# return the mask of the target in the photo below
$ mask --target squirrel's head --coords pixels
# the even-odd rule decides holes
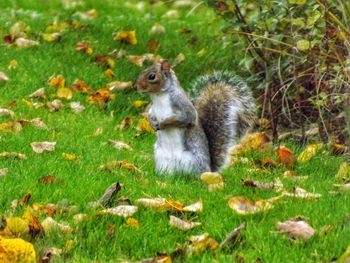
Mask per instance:
[[[161,64],[156,64],[149,67],[142,72],[137,79],[135,83],[135,87],[138,93],[157,93],[161,91],[164,86],[166,78],[171,78],[171,68],[170,64],[168,60],[164,60]]]

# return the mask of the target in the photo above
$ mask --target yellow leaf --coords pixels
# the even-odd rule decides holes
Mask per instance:
[[[78,156],[74,154],[64,153],[62,153],[62,157],[67,160],[73,161],[78,159]]]
[[[230,154],[233,155],[243,154],[248,152],[260,149],[263,149],[268,146],[271,145],[271,141],[267,134],[264,132],[257,132],[255,133],[247,134],[241,141],[241,143],[235,146],[230,149]]]
[[[15,237],[28,238],[29,236],[29,232],[30,230],[27,222],[23,219],[19,217],[8,217],[6,218],[2,218],[2,225],[5,226],[1,231],[0,229],[0,236],[11,238],[11,237]]]
[[[59,33],[45,33],[47,34],[42,34],[42,38],[46,41],[48,42],[52,42],[57,41],[61,39],[61,34]]]
[[[338,172],[337,171],[336,177],[338,180],[347,181],[350,179],[350,165],[346,162],[342,162],[340,166]]]
[[[148,102],[150,101],[147,101],[137,100],[133,102],[133,106],[136,108],[140,108],[150,103]]]
[[[49,85],[50,87],[63,88],[65,87],[65,80],[63,76],[61,75],[54,76],[56,75],[52,76],[51,76],[49,80]]]
[[[16,121],[12,122],[8,122],[2,123],[0,125],[0,132],[9,132],[16,133],[22,130],[22,126],[20,122]]]
[[[93,50],[91,46],[83,42],[78,42],[76,46],[76,50],[80,51],[81,52],[85,53],[90,56],[93,54]]]
[[[16,69],[18,65],[17,61],[15,60],[11,60],[9,65],[8,68],[9,69]]]
[[[106,106],[107,103],[115,98],[115,95],[110,92],[108,88],[102,88],[100,89],[90,96],[88,98],[89,103],[92,104],[96,104],[102,107]]]
[[[304,162],[308,161],[317,154],[317,153],[321,148],[322,150],[323,144],[310,144],[312,145],[308,145],[304,151],[300,153],[297,159],[297,161],[301,163]]]
[[[130,217],[127,219],[127,225],[128,225],[133,228],[139,228],[139,221],[137,219]]]
[[[109,70],[108,68],[105,72],[105,76],[108,78],[113,79],[115,75],[113,72],[113,70],[109,68]]]
[[[16,262],[35,263],[36,261],[36,254],[34,248],[32,244],[23,240],[19,238],[9,239],[4,238],[0,236],[0,262],[7,263]]]
[[[126,44],[136,45],[137,43],[136,32],[134,31],[121,31],[116,34],[115,39],[116,40],[122,43],[128,43]]]
[[[62,87],[58,89],[57,92],[57,97],[62,98],[66,98],[64,99],[70,100],[72,98],[73,94],[73,92],[68,88]]]
[[[31,236],[34,237],[38,234],[44,232],[44,230],[37,216],[34,215],[34,212],[32,208],[28,206],[25,211],[22,217],[27,223],[29,227]]]
[[[230,208],[237,212],[238,214],[245,215],[257,213],[263,211],[269,210],[269,209],[273,208],[272,201],[268,200],[259,200],[255,202],[253,202],[243,197],[237,196],[239,197],[232,197],[228,200],[228,204]]]
[[[147,119],[148,118],[141,118],[141,120],[140,118],[137,126],[137,130],[144,132],[151,133],[155,132],[154,131],[152,127]]]

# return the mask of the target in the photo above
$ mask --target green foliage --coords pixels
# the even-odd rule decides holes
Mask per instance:
[[[229,24],[225,30],[227,34],[237,35],[240,41],[244,41],[246,48],[246,57],[240,62],[253,77],[251,80],[258,96],[262,97],[261,108],[262,116],[268,116],[272,122],[272,128],[276,137],[278,125],[291,128],[304,128],[306,121],[315,122],[321,119],[320,129],[326,134],[322,139],[327,140],[331,131],[338,135],[344,135],[337,127],[343,129],[347,119],[343,113],[347,107],[349,83],[348,66],[348,49],[350,5],[349,1],[339,0],[335,1],[305,0],[272,1],[266,0],[257,1],[237,0],[232,1],[224,0],[208,0],[208,2]],[[340,98],[339,94],[345,95]]]

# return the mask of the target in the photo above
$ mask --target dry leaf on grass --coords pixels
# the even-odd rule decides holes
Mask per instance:
[[[264,182],[253,180],[247,179],[243,179],[241,180],[242,184],[249,187],[261,189],[266,190],[275,190],[278,192],[280,192],[284,190],[284,187],[280,179],[278,178],[273,182]]]
[[[143,132],[149,133],[153,133],[154,131],[152,127],[147,119],[148,118],[141,118],[140,120],[139,118],[138,124],[136,129]]]
[[[117,183],[114,183],[107,188],[102,196],[98,201],[98,204],[102,206],[112,205],[110,204],[112,204],[115,197],[120,190],[121,190],[122,186],[119,182],[115,182]]]
[[[0,168],[0,176],[4,176],[8,174],[9,169],[7,168]]]
[[[78,159],[78,156],[74,154],[66,153],[63,152],[62,155],[63,158],[70,161],[74,161]]]
[[[13,118],[15,117],[15,113],[11,110],[3,108],[0,108],[0,117],[8,117]]]
[[[64,88],[65,86],[65,78],[61,75],[52,75],[49,79],[49,83],[48,83],[50,87],[59,88]]]
[[[83,221],[87,218],[87,214],[82,213],[78,213],[80,214],[77,214],[73,216],[73,220],[77,223],[79,223]]]
[[[179,12],[177,10],[173,9],[172,10],[168,10],[162,17],[162,18],[171,19],[175,19],[179,18]]]
[[[24,154],[15,152],[1,152],[0,155],[0,159],[11,159],[26,160],[27,158],[28,157]]]
[[[115,95],[111,93],[110,92],[108,88],[102,88],[98,90],[95,93],[88,97],[88,100],[90,104],[95,104],[101,107],[105,107],[107,103],[115,98]]]
[[[317,154],[317,152],[323,148],[323,144],[309,144],[304,151],[300,153],[297,159],[298,162],[300,163],[308,161]]]
[[[19,238],[10,239],[4,238],[0,236],[0,261],[5,263],[8,262],[18,262],[35,263],[36,261],[36,255],[35,250],[32,244],[23,240]]]
[[[182,210],[186,212],[193,212],[195,213],[202,212],[203,208],[203,204],[202,200],[199,200],[199,201],[193,204],[183,207],[183,209]]]
[[[296,162],[296,158],[293,152],[288,148],[284,146],[280,146],[280,147],[276,149],[276,154],[279,160],[279,162],[287,166],[293,166]]]
[[[57,111],[61,109],[63,105],[62,101],[58,99],[56,99],[52,101],[46,103],[46,106],[50,112],[53,112]]]
[[[166,204],[166,199],[164,198],[140,198],[135,201],[136,204],[144,206],[148,208],[152,208],[159,209],[163,208]]]
[[[157,23],[155,25],[154,24],[150,30],[150,33],[153,34],[161,34],[165,33],[165,27]]]
[[[17,133],[21,131],[22,130],[22,126],[20,122],[18,121],[15,121],[11,122],[5,122],[0,124],[0,131],[2,132],[6,132]]]
[[[55,32],[53,33],[44,33],[41,35],[43,39],[44,40],[48,42],[52,42],[59,41],[61,39],[62,35],[61,33]]]
[[[70,87],[71,90],[75,92],[80,92],[85,94],[89,94],[93,92],[93,90],[82,80],[76,79]]]
[[[48,176],[44,176],[40,178],[39,177],[39,182],[43,183],[44,185],[48,185],[52,184],[57,181],[58,178],[56,176],[50,175],[46,175]]]
[[[47,126],[41,118],[34,118],[36,119],[32,119],[30,122],[33,126],[39,129],[45,130],[49,128]]]
[[[283,175],[284,178],[293,180],[298,181],[304,180],[308,179],[308,176],[303,176],[297,175],[296,171],[288,170],[284,172]]]
[[[20,237],[21,238],[28,239],[30,236],[30,229],[28,225],[27,221],[20,217],[3,217],[1,218],[0,219],[1,221],[0,236],[8,238]]]
[[[70,104],[70,108],[76,113],[80,113],[84,111],[85,109],[85,107],[84,106],[79,103],[81,102],[71,102]]]
[[[286,234],[291,238],[294,239],[307,240],[311,238],[314,235],[315,231],[308,223],[300,218],[293,218],[283,222],[277,222],[276,226],[278,230]]]
[[[204,233],[204,234],[189,237],[189,244],[187,247],[187,252],[189,255],[196,254],[197,254],[206,250],[216,250],[219,246],[219,245],[214,239],[210,237],[208,233]]]
[[[230,154],[233,155],[243,154],[246,153],[250,151],[254,151],[259,149],[263,149],[269,146],[271,146],[271,141],[267,134],[264,132],[257,132],[255,133],[248,134],[241,140],[240,144],[233,146],[230,150]]]
[[[8,77],[4,72],[0,71],[0,81],[7,81],[10,79]]]
[[[29,232],[31,236],[31,237],[35,237],[39,234],[44,232],[43,226],[41,224],[34,210],[29,206],[28,206],[25,211],[22,217],[27,223],[29,228]]]
[[[337,263],[349,263],[350,261],[350,246],[349,246],[342,256],[337,260]]]
[[[331,145],[330,143],[330,148],[333,154],[338,155],[342,155],[348,152],[349,151],[349,147],[343,144],[337,143],[332,143]]]
[[[142,173],[142,171],[133,164],[126,161],[122,161],[112,160],[105,164],[100,166],[100,170],[112,172],[118,169],[125,169],[130,171],[134,171],[138,173]]]
[[[279,200],[281,196],[265,200],[260,200],[253,202],[243,197],[240,196],[234,197],[229,198],[228,203],[229,207],[239,214],[244,215],[254,214],[260,212],[269,210],[274,207],[273,206],[273,202],[274,203]]]
[[[122,141],[108,140],[109,145],[110,144],[115,148],[119,150],[124,150],[122,149],[128,150],[132,150],[132,147],[126,143]]]
[[[200,178],[202,183],[206,184],[208,185],[208,189],[209,191],[213,191],[219,189],[223,189],[224,187],[224,182],[223,178],[219,173],[215,172],[205,172],[201,174]]]
[[[303,199],[314,200],[320,198],[321,196],[320,194],[310,193],[305,190],[302,188],[298,187],[294,187],[292,192],[283,192],[282,195],[285,196],[298,198]]]
[[[126,222],[128,226],[132,227],[133,228],[139,228],[139,221],[137,219],[130,217],[129,217]]]
[[[70,100],[72,98],[73,94],[72,90],[68,89],[70,88],[63,87],[61,87],[57,89],[57,91],[56,96],[60,98]]]
[[[22,48],[27,48],[37,46],[39,45],[39,42],[20,37],[21,38],[17,38],[14,43],[17,47]]]
[[[350,189],[350,183],[347,183],[343,184],[334,184],[333,186],[341,190],[344,190],[349,191]],[[1,168],[0,170],[1,172]]]
[[[96,9],[91,9],[89,10],[84,12],[80,12],[80,11],[75,13],[74,16],[76,16],[83,20],[92,20],[96,18],[97,17],[97,13]]]
[[[337,180],[346,182],[350,180],[350,165],[346,162],[342,162],[344,163],[341,163],[338,171],[335,177],[336,177]]]
[[[137,100],[133,102],[133,106],[137,109],[149,104],[149,101]]]
[[[120,124],[115,127],[118,129],[123,130],[123,129],[131,127],[131,126],[133,122],[131,118],[132,117],[127,117],[123,119]]]
[[[201,223],[199,222],[190,222],[182,220],[180,218],[170,215],[169,225],[170,223],[170,225],[175,227],[181,230],[186,231],[190,230],[201,225]]]
[[[109,214],[124,217],[130,217],[134,215],[137,212],[138,208],[137,206],[125,205],[121,205],[119,206],[102,210],[101,212],[105,214]]]
[[[144,56],[128,55],[127,54],[126,58],[128,61],[137,66],[142,67],[144,63],[147,59],[147,57],[143,55]]]
[[[125,82],[121,81],[114,81],[109,83],[108,82],[107,86],[110,91],[113,91],[124,90],[132,88],[133,83],[130,81]]]
[[[226,235],[225,239],[219,244],[220,249],[224,250],[228,250],[234,247],[239,240],[241,235],[241,231],[246,228],[246,224],[244,223],[243,223],[236,228]]]
[[[47,234],[54,231],[59,231],[64,234],[67,234],[72,232],[72,229],[68,224],[64,223],[59,223],[56,221],[51,217],[48,217],[44,219],[41,224],[44,230]]]
[[[42,142],[33,142],[30,144],[34,152],[35,152],[39,154],[44,153],[42,152],[47,151],[51,152],[55,150],[55,148],[56,142],[49,142],[46,141]]]
[[[137,43],[136,32],[134,31],[121,31],[116,33],[114,39],[122,43],[126,43],[132,45],[136,45]]]
[[[52,262],[52,258],[57,257],[55,258],[60,258],[62,253],[62,249],[59,249],[55,247],[46,247],[40,251],[40,255],[39,258],[38,263],[48,263]]]

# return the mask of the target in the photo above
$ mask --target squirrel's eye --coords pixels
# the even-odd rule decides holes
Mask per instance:
[[[148,80],[155,80],[156,76],[155,74],[151,73],[150,75],[149,73]]]

